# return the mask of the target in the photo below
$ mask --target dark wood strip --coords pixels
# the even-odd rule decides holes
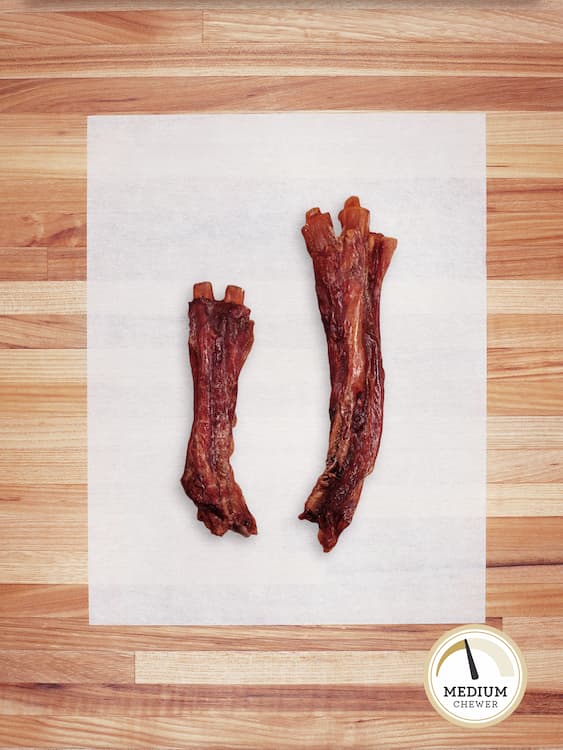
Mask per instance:
[[[39,281],[47,279],[47,250],[39,248],[0,248],[0,281]]]
[[[73,651],[28,651],[20,649],[12,651],[0,650],[0,682],[13,682],[18,680],[24,682],[76,683],[93,682],[132,683],[134,679],[134,654],[108,651],[89,652],[77,649]]]
[[[524,214],[532,212],[552,216],[563,213],[563,179],[542,179],[488,178],[487,183],[487,196],[488,222],[495,221],[494,214]],[[530,263],[530,270],[533,271],[533,265]],[[536,256],[534,252],[532,259]]]
[[[8,79],[0,81],[0,113],[36,114],[53,113],[83,114],[126,113],[174,113],[194,111],[209,112],[300,110],[316,109],[403,110],[512,110],[557,111],[563,107],[561,78],[481,77],[467,78],[449,77],[359,76],[257,77],[235,76],[231,77],[209,76],[205,77],[86,78],[36,79]]]
[[[86,280],[87,266],[87,255],[85,247],[71,247],[59,248],[51,247],[48,249],[47,262],[47,272],[49,281],[80,280]]]
[[[550,566],[563,564],[563,546],[560,542],[563,538],[563,517],[497,517],[487,519],[487,565],[503,567],[515,565],[520,566]]]
[[[86,241],[86,215],[68,212],[55,212],[51,213],[38,211],[28,213],[0,212],[0,247],[10,248],[44,248],[55,247],[70,248],[78,246],[85,247]],[[41,156],[37,160],[37,173],[41,176]]]
[[[37,715],[98,715],[109,714],[135,716],[163,715],[176,716],[195,710],[224,709],[228,711],[242,706],[255,711],[357,711],[415,713],[428,711],[429,703],[422,687],[389,685],[381,686],[330,685],[256,686],[163,685],[91,684],[78,685],[70,683],[0,683],[0,714]],[[563,711],[563,694],[558,692],[535,690],[527,691],[517,714],[534,715],[556,715]]]
[[[45,619],[27,616],[0,617],[0,642],[3,648],[19,648],[44,650],[76,648],[79,643],[81,649],[175,651],[213,651],[217,650],[286,651],[302,650],[309,651],[375,651],[426,650],[447,629],[456,625],[384,625],[324,626],[264,626],[246,627],[158,626],[144,627],[87,625],[82,618],[61,617]],[[493,618],[487,621],[492,626],[501,627],[501,619]]]

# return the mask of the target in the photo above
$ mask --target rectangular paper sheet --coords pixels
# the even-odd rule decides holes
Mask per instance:
[[[485,583],[486,403],[485,122],[482,113],[310,113],[246,115],[102,116],[88,119],[88,386],[89,582],[90,622],[103,624],[274,624],[467,622],[484,620]],[[324,554],[317,540],[317,525],[296,519],[325,462],[329,428],[328,407],[330,388],[326,343],[316,300],[312,265],[300,233],[306,210],[316,205],[336,218],[344,200],[354,193],[371,212],[371,229],[398,238],[398,247],[382,287],[381,334],[386,383],[383,437],[374,472],[367,478],[354,520],[331,553]],[[180,486],[191,423],[193,392],[187,345],[187,306],[194,282],[209,280],[220,298],[227,283],[242,286],[255,323],[255,343],[240,376],[233,467],[259,529],[258,537],[244,538],[231,532],[216,538],[196,519],[196,509]]]

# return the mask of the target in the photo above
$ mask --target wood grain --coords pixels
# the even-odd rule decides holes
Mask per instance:
[[[517,76],[460,78],[452,76],[372,76],[310,76],[304,80],[300,77],[276,76],[252,77],[242,76],[224,77],[211,75],[195,77],[108,77],[101,80],[96,78],[10,79],[0,80],[0,114],[76,114],[176,113],[188,111],[223,112],[239,111],[244,112],[302,110],[316,109],[327,110],[351,109],[364,110],[448,110],[455,109],[471,111],[489,110],[560,111],[562,103],[561,79],[556,77],[522,78]]]
[[[15,651],[0,650],[0,682],[32,682],[55,683],[59,682],[72,683],[108,681],[112,683],[130,683],[134,677],[134,658],[132,654],[109,651],[92,653],[78,650],[41,653],[34,651],[19,650]]]
[[[138,651],[135,655],[135,681],[140,684],[146,683],[193,684],[245,684],[249,685],[278,684],[418,684],[418,673],[422,672],[426,654],[422,651],[394,652],[374,651],[304,652],[241,652],[216,650],[212,652],[186,652]]]
[[[505,483],[501,484],[490,483],[487,488],[487,512],[489,517],[503,516],[532,516],[536,517],[545,516],[563,516],[563,484],[551,483],[528,484],[524,483],[513,484]]]
[[[522,10],[516,15],[506,10],[495,10],[483,8],[427,9],[419,7],[414,11],[407,8],[367,10],[333,10],[330,14],[315,10],[306,10],[296,13],[291,10],[211,10],[203,12],[204,41],[214,43],[279,42],[320,42],[328,44],[345,40],[350,41],[445,41],[454,42],[475,41],[491,43],[546,42],[561,42],[563,35],[563,18],[554,18],[554,14]]]
[[[73,716],[117,715],[140,716],[162,715],[162,704],[167,705],[167,716],[185,716],[195,709],[229,710],[248,699],[248,687],[233,685],[110,685],[90,684],[86,686],[71,683],[55,685],[42,683],[28,684],[0,684],[0,715],[14,715],[37,716],[46,715]],[[401,713],[416,721],[420,714],[428,711],[428,702],[422,686],[387,685],[383,691],[379,686],[331,685],[260,686],[252,692],[252,709],[264,711],[364,711],[373,714],[385,712],[396,713],[397,705],[401,704]],[[518,711],[518,715],[559,715],[561,710],[563,699],[559,692],[529,688]]]
[[[84,650],[195,652],[226,651],[260,652],[297,651],[315,652],[366,651],[396,652],[429,648],[444,630],[443,625],[404,625],[382,626],[372,625],[334,626],[258,626],[247,627],[177,626],[128,627],[87,625],[82,619],[70,617],[33,617],[27,616],[0,618],[0,635],[4,649],[71,650],[78,647]],[[497,627],[502,624],[499,619],[491,618],[487,623]]]
[[[78,12],[32,12],[22,13],[14,12],[3,16],[0,31],[0,44],[5,46],[34,44],[43,45],[60,44],[62,38],[69,44],[109,44],[113,43],[138,45],[157,42],[174,42],[185,43],[202,41],[202,11],[182,10],[178,11]]]
[[[22,45],[0,46],[0,78],[11,79],[41,78],[126,77],[152,76],[156,73],[167,76],[208,76],[211,69],[214,74],[230,77],[246,75],[259,76],[278,75],[303,77],[314,75],[386,76],[390,75],[491,76],[509,76],[525,78],[561,77],[563,45],[559,43],[537,43],[533,42],[494,44],[479,42],[395,41],[363,42],[337,41],[329,45],[315,41],[286,43],[280,42],[210,43],[206,40],[205,44],[178,41],[136,44],[102,44],[76,43],[62,44],[58,42],[46,46],[33,43]]]
[[[52,617],[79,618],[87,623],[88,613],[88,590],[86,585],[66,585],[60,581],[53,585],[35,584],[0,583],[0,609],[3,617],[35,617],[48,618]]]
[[[15,254],[16,248],[63,248],[80,246],[85,249],[86,243],[86,229],[85,214],[75,214],[35,212],[30,214],[0,214],[0,247],[5,247]],[[44,160],[40,158],[38,163],[45,164]]]
[[[373,0],[369,8],[351,9],[339,0],[290,0],[280,9],[269,0],[246,0],[243,8],[221,0],[0,0],[0,313],[0,748],[194,748],[270,750],[348,748],[561,748],[563,644],[563,388],[563,14],[560,0],[465,2],[458,0]],[[449,625],[218,628],[89,626],[88,622],[85,332],[86,224],[86,116],[107,113],[270,111],[310,109],[487,110],[488,304],[488,455],[487,614],[489,623],[507,630],[525,651],[531,685],[515,716],[497,726],[472,733],[450,725],[432,711],[422,689],[421,665],[428,648]]]
[[[371,711],[308,711],[266,712],[239,708],[226,711],[196,710],[183,717],[136,717],[80,716],[36,717],[18,716],[0,717],[0,742],[18,747],[46,748],[55,746],[61,748],[89,747],[93,748],[146,749],[146,747],[226,750],[259,747],[263,750],[325,750],[329,747],[344,747],[351,742],[356,750],[373,750],[374,744],[406,750],[430,748],[478,748],[482,750],[529,748],[529,737],[541,737],[542,748],[557,750],[560,743],[560,721],[558,716],[516,716],[503,725],[471,733],[456,731],[432,711],[420,712],[415,717],[379,712],[375,717]]]
[[[492,616],[527,616],[538,618],[546,616],[563,615],[563,566],[550,563],[549,565],[509,566],[489,567],[487,571],[487,615]]]
[[[0,281],[18,281],[47,280],[48,276],[48,268],[47,249],[32,247],[30,248],[0,248]]]
[[[0,348],[29,348],[33,349],[50,348],[60,349],[65,348],[84,348],[86,340],[86,320],[84,316],[52,315],[8,315],[0,317]]]

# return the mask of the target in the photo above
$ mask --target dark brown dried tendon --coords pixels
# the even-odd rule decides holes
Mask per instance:
[[[365,477],[373,470],[379,447],[383,422],[384,376],[381,354],[379,316],[381,283],[398,242],[369,230],[369,211],[361,206],[358,198],[354,196],[348,199],[339,215],[343,230],[339,236],[335,236],[330,215],[315,208],[307,212],[303,234],[313,262],[318,302],[327,340],[331,383],[331,391],[329,412],[331,427],[325,468],[305,504],[304,512],[298,517],[319,524],[318,538],[326,553],[336,545],[341,533],[351,522],[360,497]]]
[[[242,491],[237,483],[229,460],[234,448],[233,429],[236,423],[236,406],[239,374],[253,343],[253,323],[250,319],[250,311],[244,304],[244,292],[240,287],[227,286],[224,300],[214,300],[212,285],[208,281],[194,285],[194,298],[189,307],[190,332],[189,337],[189,349],[194,388],[194,417],[181,484],[198,509],[197,516],[214,535],[223,536],[229,529],[247,537],[257,533],[256,521],[246,504]]]

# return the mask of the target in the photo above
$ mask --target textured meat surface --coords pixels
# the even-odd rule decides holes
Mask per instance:
[[[194,298],[189,307],[189,351],[194,387],[194,420],[188,444],[185,468],[181,481],[184,490],[198,508],[197,516],[214,535],[222,536],[230,529],[245,536],[257,533],[256,521],[248,508],[241,490],[235,479],[230,462],[234,447],[233,430],[236,423],[236,408],[239,374],[252,346],[254,322],[250,320],[250,310],[243,304],[244,292],[238,287],[228,286],[224,300],[215,300],[210,282],[203,282],[194,286]]]
[[[302,230],[308,251],[313,261],[317,298],[327,340],[331,385],[329,413],[331,427],[325,469],[318,479],[299,517],[319,524],[318,538],[326,553],[336,545],[341,533],[351,522],[361,494],[364,479],[373,469],[379,448],[383,424],[384,372],[382,364],[379,317],[381,284],[397,244],[396,240],[369,231],[369,210],[361,207],[358,198],[350,197],[339,215],[342,228],[340,236],[336,237],[330,215],[315,208],[306,213],[306,224]]]

